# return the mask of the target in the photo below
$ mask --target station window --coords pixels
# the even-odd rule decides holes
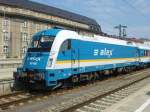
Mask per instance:
[[[27,42],[28,38],[28,34],[26,33],[21,33],[21,37],[23,42]]]
[[[4,41],[8,41],[9,39],[9,33],[8,32],[4,32],[3,35]]]
[[[59,51],[65,51],[71,49],[71,40],[66,40],[66,42],[65,40],[61,46],[61,50]]]
[[[8,26],[9,22],[9,19],[5,17],[3,20],[3,26]]]
[[[28,27],[28,21],[25,20],[23,23],[23,27],[26,28]]]
[[[9,19],[5,17],[2,22],[2,24],[3,32],[7,31],[9,27]]]
[[[8,46],[4,46],[3,49],[3,51],[6,55],[8,52]]]
[[[36,23],[35,22],[31,22],[31,24],[30,24],[32,28],[36,28]]]
[[[22,53],[25,54],[27,50],[27,47],[24,46],[22,49]]]
[[[40,31],[41,27],[40,24],[36,24],[36,30],[39,31]]]

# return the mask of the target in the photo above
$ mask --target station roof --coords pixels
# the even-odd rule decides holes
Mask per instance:
[[[91,28],[93,30],[101,32],[101,30],[100,26],[94,19],[88,18],[88,17],[77,14],[64,10],[60,9],[50,6],[35,2],[28,0],[0,0],[0,4],[2,4],[16,7],[23,8],[38,12],[43,13],[50,15],[61,17],[66,19],[71,20],[82,23],[89,25]]]

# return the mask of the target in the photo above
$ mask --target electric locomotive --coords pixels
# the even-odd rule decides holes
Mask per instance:
[[[14,74],[15,83],[20,85],[20,84],[28,87],[40,89],[49,89],[49,88],[53,89],[62,86],[67,82],[76,83],[87,80],[87,81],[97,79],[95,78],[100,77],[101,72],[107,71],[112,72],[117,71],[121,71],[126,69],[135,68],[141,65],[141,64],[146,62],[141,62],[141,58],[147,60],[146,63],[150,62],[150,46],[141,47],[136,43],[118,39],[101,36],[97,35],[89,36],[84,36],[77,33],[73,31],[68,30],[58,29],[53,28],[51,29],[44,30],[35,34],[32,39],[31,44],[28,49],[23,61],[22,66],[17,68],[17,70]],[[146,51],[145,55],[142,50]]]

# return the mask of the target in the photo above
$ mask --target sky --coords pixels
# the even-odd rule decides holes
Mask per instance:
[[[31,0],[33,1],[56,7],[62,9],[66,10],[79,14],[95,19],[100,25],[102,29],[102,31],[111,35],[118,35],[118,30],[113,28],[116,26],[120,24],[128,26],[127,27],[127,33],[128,37],[145,38],[149,38],[150,40],[150,0]]]

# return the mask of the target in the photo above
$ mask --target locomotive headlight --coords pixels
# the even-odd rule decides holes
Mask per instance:
[[[52,65],[53,59],[51,57],[48,62],[48,67],[51,67]]]

